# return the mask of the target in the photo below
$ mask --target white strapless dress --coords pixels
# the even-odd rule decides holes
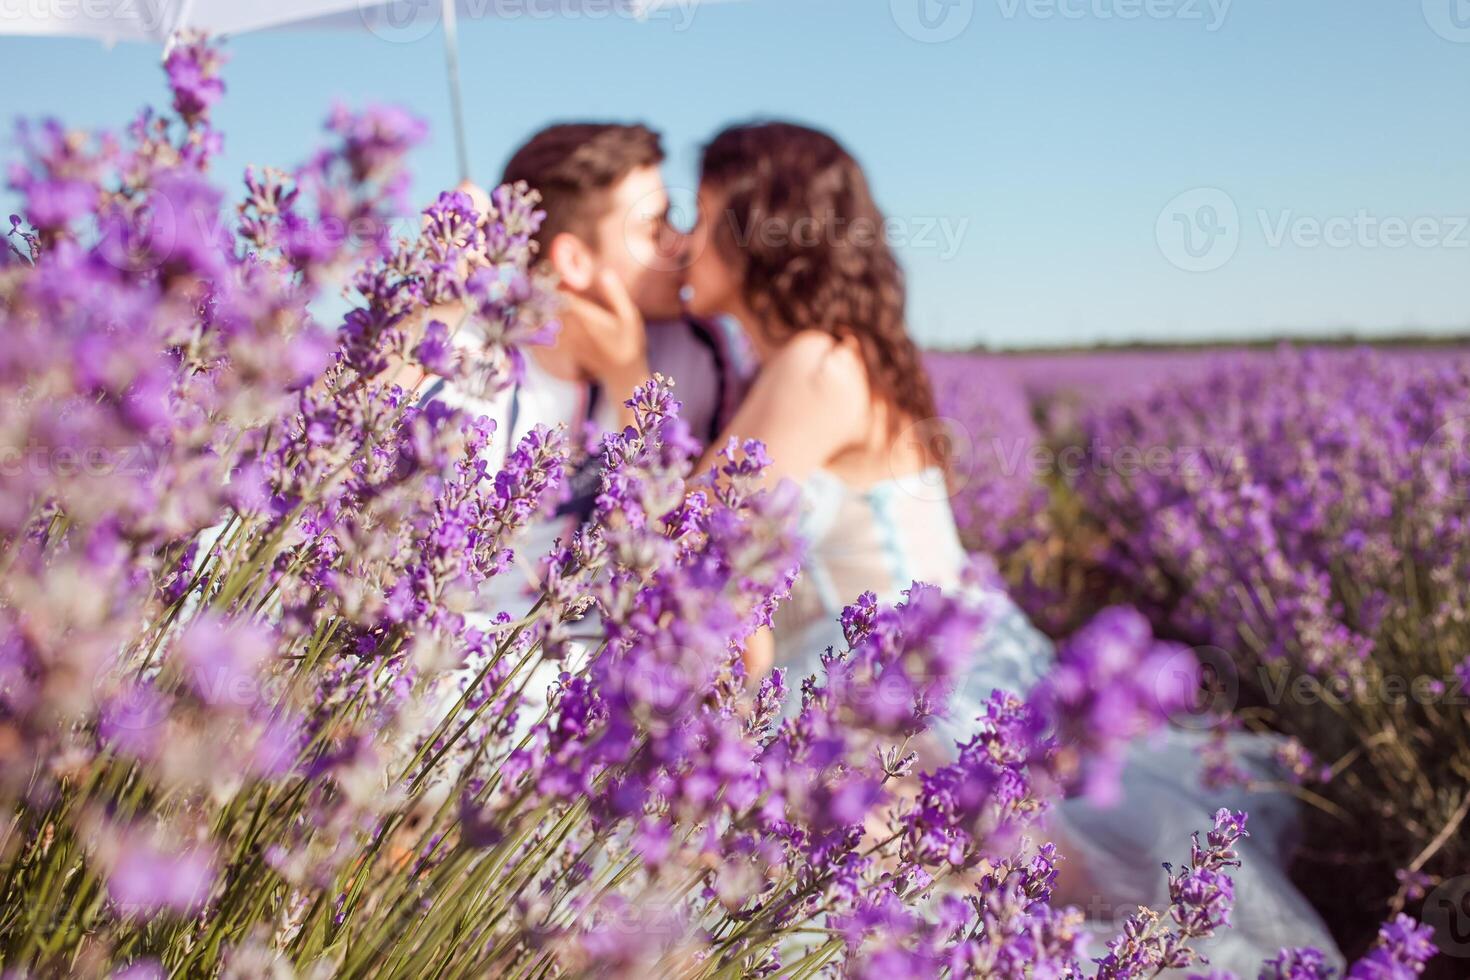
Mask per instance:
[[[1188,861],[1191,833],[1212,827],[1214,812],[1222,806],[1249,812],[1249,836],[1239,848],[1244,866],[1235,870],[1236,900],[1231,929],[1197,946],[1215,968],[1254,977],[1263,961],[1288,946],[1315,945],[1343,964],[1328,929],[1285,874],[1299,822],[1298,802],[1284,793],[1204,788],[1199,777],[1204,733],[1172,730],[1134,746],[1123,772],[1121,800],[1115,807],[1100,808],[1078,798],[1061,802],[1051,817],[1067,857],[1083,866],[1094,896],[1058,896],[1086,912],[1094,937],[1088,956],[1105,955],[1104,942],[1121,932],[1124,918],[1142,904],[1163,912],[1169,904],[1164,861],[1177,866]],[[788,708],[795,709],[802,678],[819,672],[822,653],[845,648],[839,621],[840,610],[866,590],[895,603],[914,580],[957,589],[968,558],[959,540],[942,473],[936,469],[858,489],[821,469],[802,482],[804,509],[801,532],[808,549],[801,576],[775,619],[775,665],[787,669]],[[978,706],[997,688],[1024,694],[1048,671],[1055,649],[1002,590],[990,589],[977,595],[991,616],[971,670],[935,731],[946,746],[970,738]],[[1271,756],[1275,741],[1265,736],[1231,735],[1232,756],[1239,766],[1266,781],[1282,778]]]

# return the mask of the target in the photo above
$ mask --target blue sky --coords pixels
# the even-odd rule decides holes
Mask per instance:
[[[930,345],[1052,345],[1145,339],[1209,339],[1341,332],[1464,331],[1470,324],[1470,6],[1466,0],[892,0],[767,0],[683,5],[642,23],[622,17],[473,19],[460,23],[471,157],[478,178],[493,177],[514,144],[546,121],[571,118],[644,119],[666,132],[671,185],[691,187],[699,143],[728,121],[776,115],[822,125],[843,139],[866,165],[910,275],[912,329]],[[219,174],[233,176],[249,162],[289,164],[305,156],[333,99],[403,103],[430,120],[435,138],[415,158],[419,198],[455,181],[440,35],[381,37],[361,29],[264,32],[231,40],[227,99],[216,116],[228,139]],[[0,94],[0,116],[53,114],[86,126],[118,122],[162,90],[155,47],[4,36],[0,48],[9,83]]]

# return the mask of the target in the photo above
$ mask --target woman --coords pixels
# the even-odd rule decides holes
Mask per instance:
[[[800,583],[777,617],[773,646],[758,643],[747,659],[754,675],[766,672],[773,658],[794,680],[819,670],[821,651],[842,641],[838,618],[843,606],[867,590],[894,601],[912,581],[956,584],[965,564],[939,460],[925,437],[937,413],[920,353],[905,327],[903,274],[884,238],[884,222],[858,165],[836,141],[818,131],[783,123],[730,128],[710,142],[703,155],[698,223],[690,237],[687,283],[695,315],[729,315],[743,324],[761,368],[728,432],[763,441],[772,459],[769,480],[793,479],[804,491],[808,553]],[[997,612],[1017,642],[1018,666],[1050,655],[1049,645],[997,594]]]
[[[727,435],[763,440],[772,459],[769,480],[793,479],[806,502],[801,528],[808,554],[791,599],[776,618],[773,645],[747,656],[753,674],[774,665],[788,669],[788,690],[820,669],[820,655],[829,647],[843,649],[838,618],[843,604],[870,590],[891,603],[914,580],[960,589],[966,561],[944,486],[943,467],[925,440],[937,413],[920,354],[906,330],[904,277],[884,237],[885,224],[859,165],[834,138],[788,122],[734,126],[714,137],[703,153],[698,222],[688,242],[687,296],[696,316],[732,316],[743,325],[760,363],[759,372]],[[1308,943],[1334,949],[1323,925],[1281,870],[1295,810],[1289,799],[1272,794],[1212,798],[1198,787],[1198,737],[1182,733],[1161,746],[1137,749],[1124,774],[1123,803],[1104,811],[1074,799],[1059,806],[1050,832],[1081,871],[1059,899],[1081,906],[1103,936],[1112,936],[1139,903],[1162,909],[1169,903],[1161,862],[1187,857],[1189,833],[1208,826],[1215,807],[1226,804],[1252,812],[1252,829],[1237,876],[1236,927],[1204,946],[1215,966],[1252,973],[1281,947]],[[1022,693],[1047,669],[1053,648],[1001,591],[982,591],[992,622],[954,705],[975,704],[998,686]],[[937,725],[942,738],[965,739],[969,719],[958,709]]]

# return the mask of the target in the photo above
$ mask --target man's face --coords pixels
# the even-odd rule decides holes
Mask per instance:
[[[645,320],[652,322],[677,318],[680,314],[679,290],[681,285],[682,236],[669,224],[669,198],[658,166],[645,166],[632,171],[610,190],[606,211],[597,226],[596,261],[619,276]]]

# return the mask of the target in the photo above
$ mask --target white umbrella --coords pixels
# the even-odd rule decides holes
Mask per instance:
[[[180,30],[198,30],[218,37],[287,26],[367,29],[385,40],[403,42],[421,39],[439,26],[443,33],[460,178],[468,180],[469,172],[458,67],[457,22],[461,19],[495,19],[604,18],[612,16],[646,19],[658,12],[676,9],[687,12],[704,0],[56,0],[48,4],[6,4],[0,11],[0,34],[43,36],[91,36],[107,42],[145,41],[169,45]]]

